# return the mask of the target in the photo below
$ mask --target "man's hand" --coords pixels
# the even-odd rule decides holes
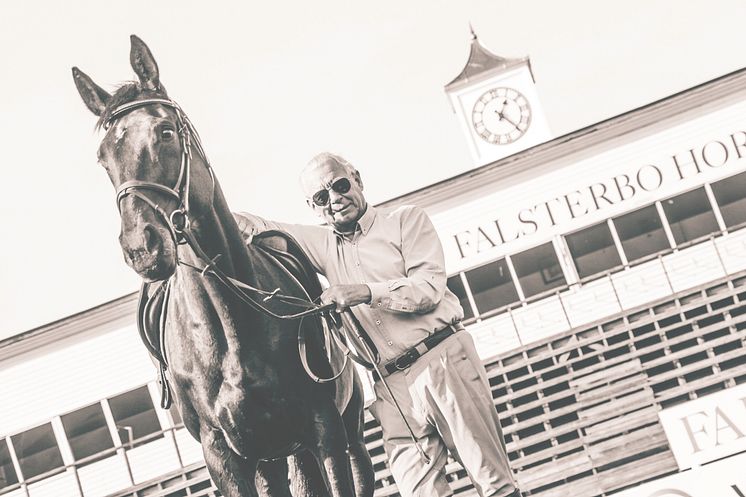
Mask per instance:
[[[336,304],[336,308],[337,312],[341,312],[346,309],[353,306],[365,303],[369,303],[371,299],[371,292],[369,287],[364,284],[342,284],[331,286],[320,295],[321,303],[325,305],[332,303]]]
[[[266,231],[265,223],[261,218],[247,213],[239,213],[233,212],[232,214],[238,226],[245,243],[249,244],[254,235],[263,231]]]

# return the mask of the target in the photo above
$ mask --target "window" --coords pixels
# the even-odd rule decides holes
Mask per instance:
[[[13,466],[7,442],[5,439],[0,439],[0,490],[15,484],[18,483],[18,478]]]
[[[145,386],[110,399],[109,403],[114,418],[121,442],[126,444],[161,430],[153,404],[147,387]]]
[[[512,262],[521,287],[526,298],[560,286],[566,285],[566,281],[558,259],[551,242],[550,242],[512,256]]]
[[[678,245],[706,235],[719,230],[716,219],[707,196],[703,187],[663,201],[661,202],[675,240]]]
[[[724,222],[727,227],[732,227],[746,222],[746,173],[739,174],[711,184],[712,188],[717,203],[718,203]]]
[[[10,437],[23,475],[26,480],[63,466],[62,458],[50,422],[43,425]]]
[[[114,446],[101,406],[97,403],[60,417],[75,459],[79,460],[110,448]]]
[[[613,219],[614,224],[622,245],[623,249],[628,261],[633,261],[664,250],[670,247],[663,225],[655,205],[651,205]]]
[[[622,263],[607,223],[605,221],[565,237],[568,247],[576,266],[579,276],[583,278],[617,266]]]
[[[460,274],[458,274],[448,278],[447,283],[448,288],[457,296],[464,311],[464,319],[468,319],[473,317],[474,313],[471,307],[465,288],[461,279]]]
[[[466,277],[472,292],[473,297],[478,311],[482,314],[490,310],[504,306],[519,300],[517,292],[504,258],[474,269],[466,272]]]

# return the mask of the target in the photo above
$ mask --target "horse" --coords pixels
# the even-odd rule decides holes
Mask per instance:
[[[123,84],[111,95],[76,67],[72,68],[74,82],[86,107],[99,118],[98,125],[106,130],[98,151],[98,157],[116,191],[121,220],[120,245],[126,263],[146,282],[165,282],[169,297],[164,306],[166,317],[161,342],[163,385],[169,393],[171,389],[186,429],[201,444],[209,475],[225,497],[312,495],[329,493],[332,497],[372,497],[375,474],[363,440],[363,399],[361,382],[353,367],[345,363],[336,382],[325,382],[308,374],[302,363],[308,361],[312,370],[331,377],[341,355],[337,349],[327,361],[318,319],[280,319],[310,314],[314,309],[295,313],[287,307],[313,298],[292,274],[282,269],[268,251],[244,241],[191,122],[162,86],[157,63],[148,47],[138,36],[131,35],[130,63],[139,80]],[[309,337],[304,341],[309,359],[299,356],[300,336]],[[291,461],[291,488],[286,457]]]

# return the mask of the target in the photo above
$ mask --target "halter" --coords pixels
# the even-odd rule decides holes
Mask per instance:
[[[183,243],[184,239],[183,232],[190,226],[189,209],[192,145],[196,147],[199,154],[205,163],[212,181],[212,194],[214,198],[215,186],[215,179],[213,171],[205,154],[198,133],[186,115],[177,103],[170,99],[156,98],[150,98],[127,103],[115,108],[104,125],[105,130],[109,128],[118,118],[135,109],[147,106],[159,104],[171,108],[175,111],[178,134],[182,150],[179,174],[175,186],[171,188],[158,183],[140,180],[130,180],[121,184],[116,192],[117,206],[121,214],[121,202],[127,195],[134,195],[146,203],[163,218],[177,243]],[[159,205],[146,195],[145,190],[163,194],[177,201],[177,207],[170,213],[165,212]]]

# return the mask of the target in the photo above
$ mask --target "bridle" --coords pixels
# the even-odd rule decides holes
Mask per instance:
[[[116,193],[117,205],[121,213],[121,202],[127,195],[134,195],[146,203],[162,217],[171,232],[175,242],[180,243],[184,241],[183,232],[188,229],[190,224],[189,211],[192,145],[196,147],[210,174],[212,185],[212,195],[214,199],[215,185],[215,179],[214,174],[203,148],[199,136],[191,122],[178,104],[169,99],[157,98],[150,98],[126,103],[113,110],[104,125],[105,130],[109,128],[116,120],[132,110],[147,106],[160,104],[173,109],[176,114],[177,133],[182,147],[179,175],[173,189],[159,183],[134,179],[126,181],[119,186]],[[144,192],[154,191],[176,200],[177,206],[172,212],[167,213]]]

